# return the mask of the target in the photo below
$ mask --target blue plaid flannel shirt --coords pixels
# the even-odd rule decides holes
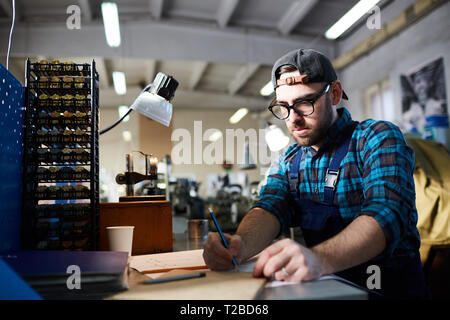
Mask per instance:
[[[375,218],[383,229],[387,242],[387,248],[375,260],[390,258],[395,265],[395,257],[414,257],[420,245],[420,237],[416,226],[418,217],[415,202],[415,191],[413,172],[415,163],[413,150],[407,145],[403,136],[398,127],[389,122],[369,119],[359,123],[353,133],[348,152],[340,166],[340,175],[335,190],[334,205],[338,207],[345,227],[362,214]],[[305,198],[318,202],[324,202],[324,188],[326,171],[336,150],[336,146],[342,139],[342,131],[352,123],[351,114],[345,109],[337,109],[340,116],[329,130],[324,143],[317,152],[310,147],[303,147],[303,156],[300,164],[299,181],[299,196]],[[261,190],[259,200],[253,207],[260,207],[274,214],[281,223],[281,232],[286,232],[287,228],[297,226],[300,213],[296,208],[295,203],[289,192],[288,173],[291,163],[300,146],[295,143],[270,167],[266,184]]]

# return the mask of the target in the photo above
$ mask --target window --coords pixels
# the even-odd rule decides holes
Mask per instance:
[[[365,90],[365,104],[366,118],[371,118],[375,120],[381,120],[394,121],[396,116],[395,111],[394,98],[392,88],[391,88],[389,79],[385,79],[376,83]]]

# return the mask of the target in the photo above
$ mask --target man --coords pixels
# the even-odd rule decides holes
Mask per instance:
[[[314,280],[324,275],[334,273],[365,288],[372,273],[368,267],[374,265],[379,268],[381,285],[374,283],[376,287],[370,292],[375,296],[423,298],[425,290],[423,275],[418,251],[420,240],[416,226],[417,218],[413,174],[414,156],[397,127],[388,122],[368,120],[359,123],[352,120],[350,114],[345,108],[336,109],[342,98],[348,99],[328,58],[316,51],[300,49],[288,53],[275,62],[272,72],[272,82],[277,96],[269,108],[275,117],[284,120],[289,131],[295,141],[270,169],[266,185],[261,190],[260,199],[245,216],[234,235],[226,235],[230,249],[225,249],[216,233],[211,232],[204,246],[204,260],[212,270],[231,269],[233,256],[240,263],[260,252],[253,271],[254,276],[273,277],[277,280],[296,281]],[[271,244],[273,240],[288,228],[299,225],[302,229],[307,248],[289,238]]]

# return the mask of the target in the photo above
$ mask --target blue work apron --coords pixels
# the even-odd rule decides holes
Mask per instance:
[[[352,134],[358,122],[354,122],[345,129],[343,141],[338,147],[327,171],[324,190],[324,202],[316,202],[309,199],[300,199],[298,190],[299,180],[298,174],[302,155],[302,147],[297,153],[292,163],[289,173],[289,182],[290,192],[296,203],[300,214],[299,224],[301,228],[306,245],[311,247],[336,235],[345,228],[337,206],[333,204],[335,189],[338,180],[341,163],[348,151]],[[370,299],[403,298],[424,298],[428,297],[418,249],[414,260],[405,255],[405,260],[400,269],[388,266],[382,261],[370,261],[337,273],[337,275],[354,283],[368,292]],[[367,269],[371,264],[380,267],[381,284],[380,289],[367,290],[367,280],[373,274]]]

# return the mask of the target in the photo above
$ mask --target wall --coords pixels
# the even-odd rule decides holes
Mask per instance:
[[[162,161],[165,155],[170,155],[172,145],[170,139],[171,138],[172,126],[173,121],[171,121],[169,128],[159,123],[139,114],[139,134],[140,148],[139,150],[147,154],[151,154],[156,157],[157,157],[159,162]]]
[[[442,56],[444,60],[447,95],[447,101],[450,101],[450,35],[448,31],[450,27],[450,3],[447,2],[411,26],[370,53],[339,72],[339,76],[350,99],[347,105],[355,120],[364,120],[364,90],[372,84],[389,76],[394,95],[395,103],[398,107],[396,111],[396,119],[401,122],[401,96],[400,75],[422,64]],[[364,24],[356,33],[339,44],[339,52],[343,53],[349,50],[370,33]],[[385,20],[390,20],[415,1],[408,0],[406,1],[395,1],[392,5],[387,7],[388,13],[381,13]]]
[[[101,183],[107,185],[107,189],[104,194],[108,196],[108,202],[114,202],[118,201],[118,197],[125,194],[125,188],[116,184],[115,177],[118,173],[124,172],[126,167],[125,155],[133,151],[140,150],[140,119],[138,113],[132,111],[128,122],[122,122],[111,130],[101,135],[99,140],[100,158],[100,177]],[[113,124],[119,117],[117,109],[100,107],[99,116],[99,131]],[[135,171],[140,172],[144,169],[144,159],[137,154],[134,154],[134,167]],[[124,141],[121,133],[125,130],[131,131],[132,139],[128,142]]]

